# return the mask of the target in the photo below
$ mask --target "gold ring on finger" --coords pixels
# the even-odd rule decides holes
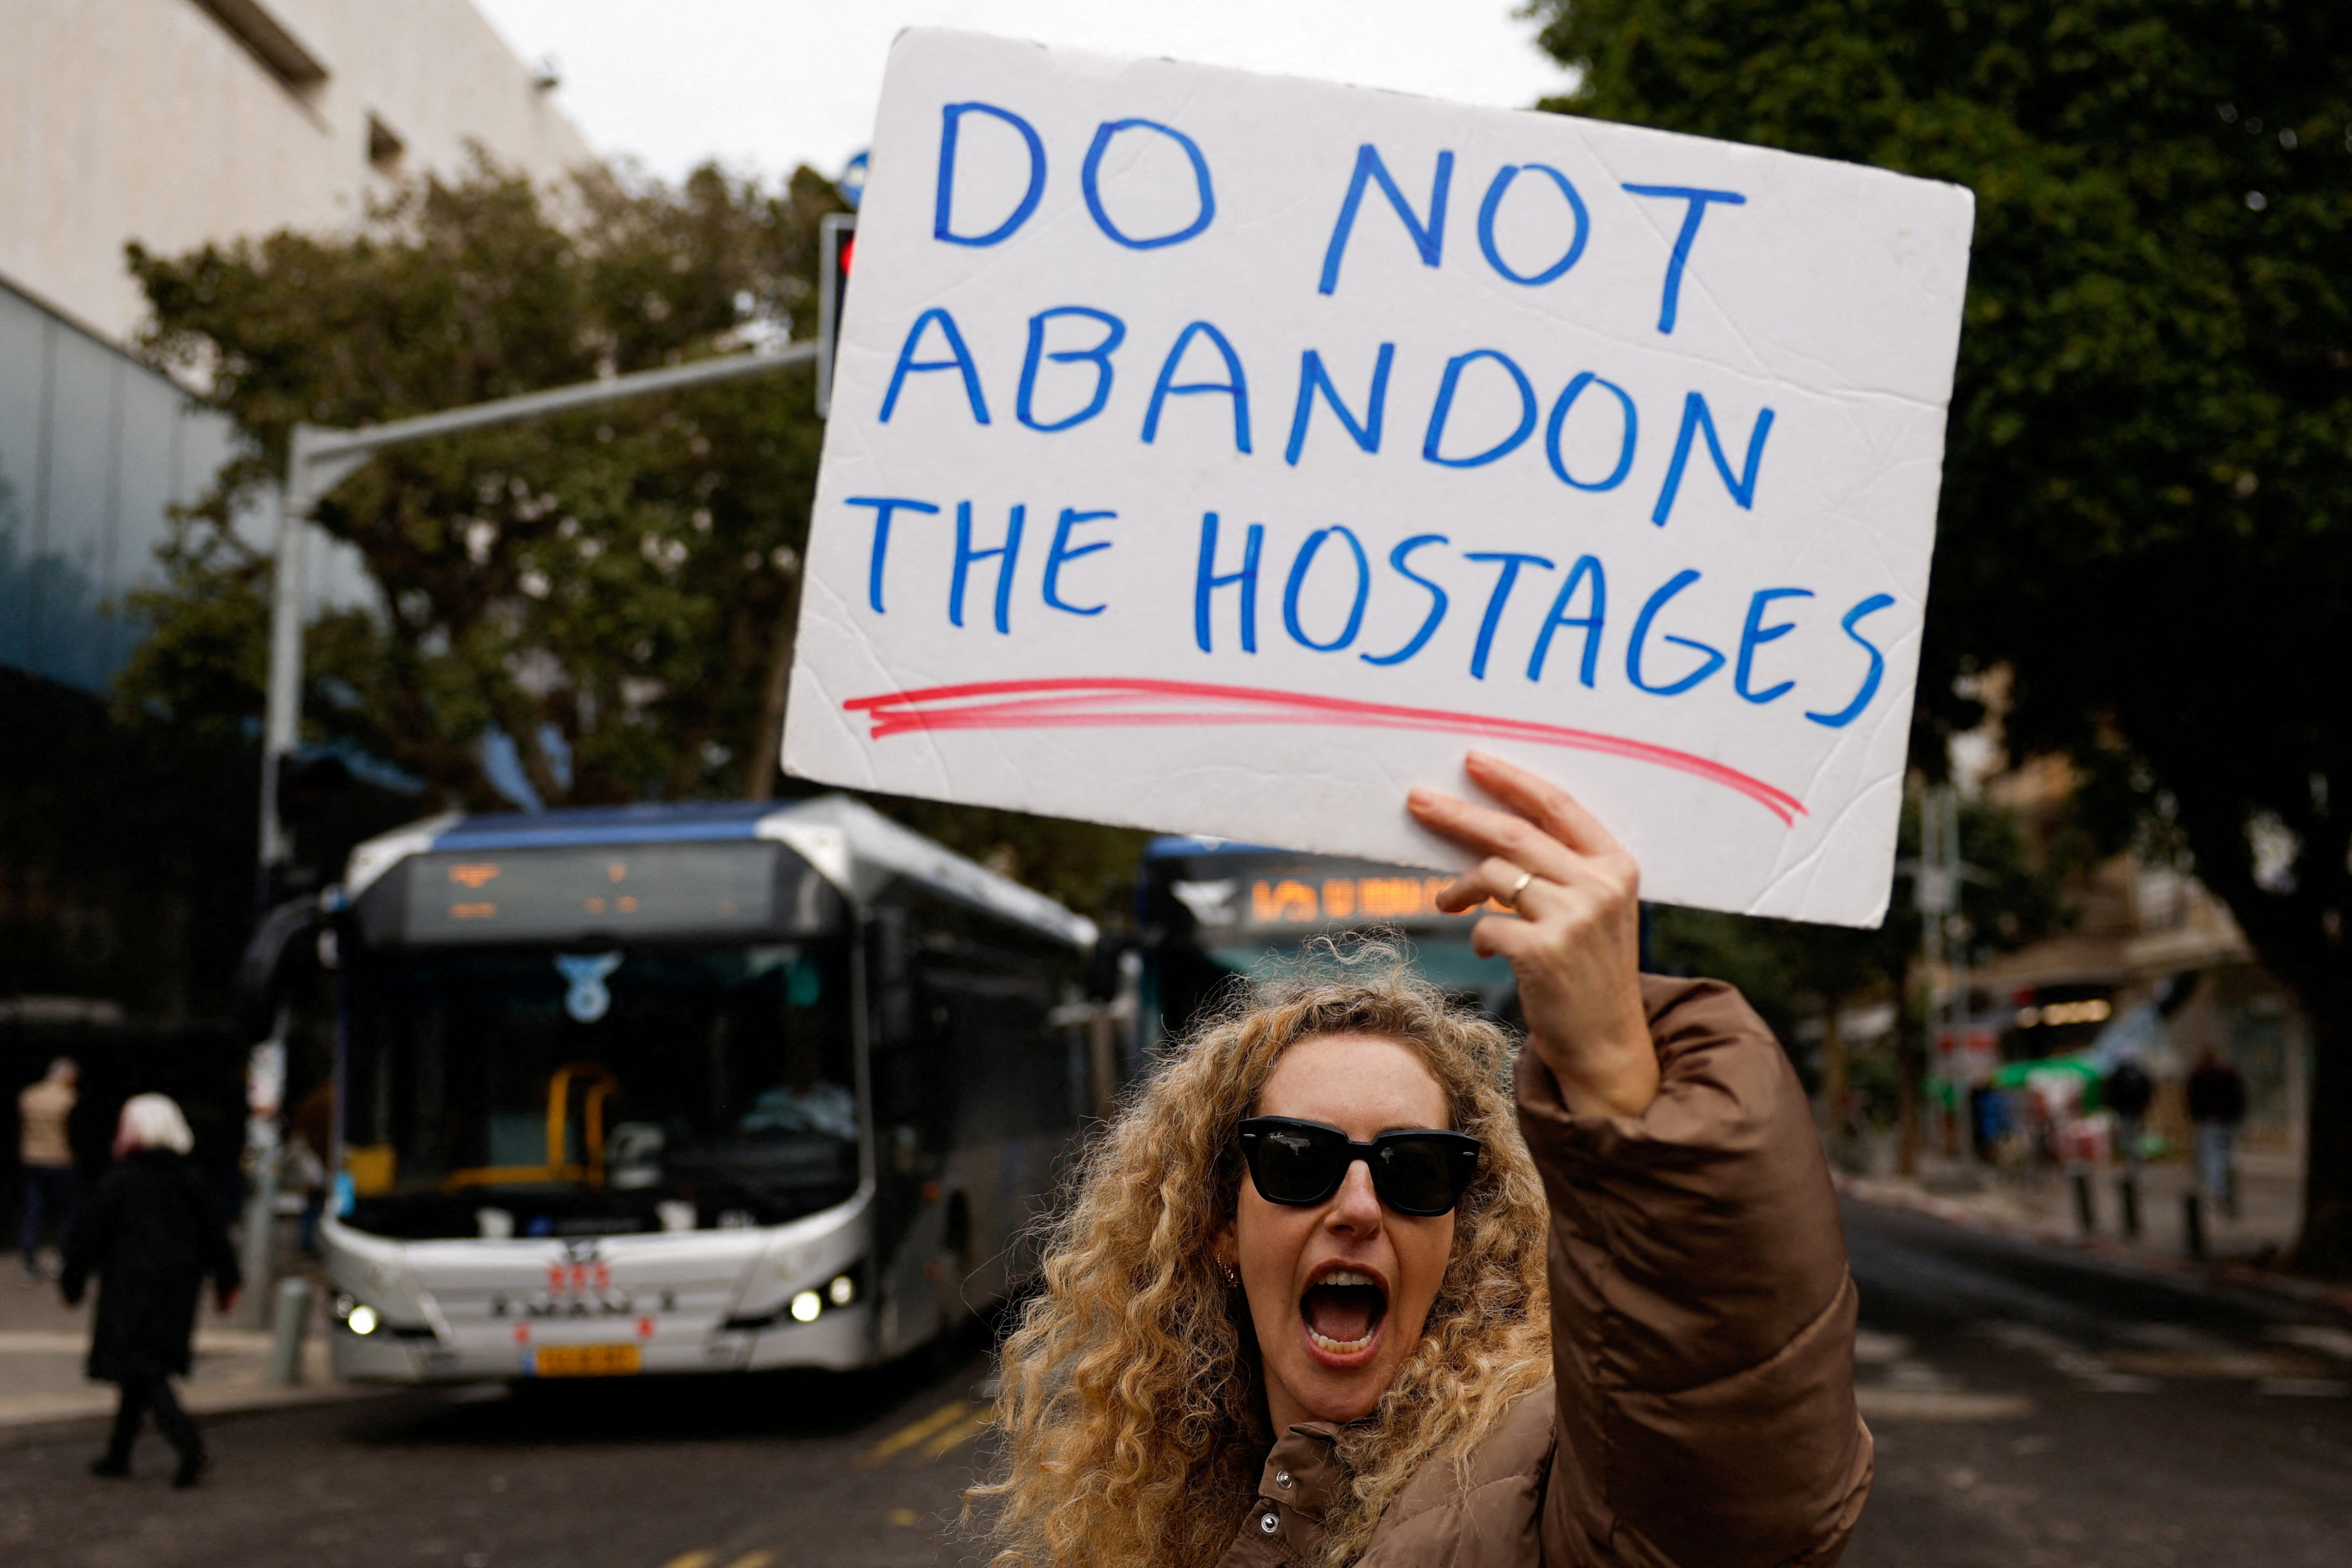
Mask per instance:
[[[1505,905],[1517,912],[1519,899],[1528,886],[1535,880],[1535,873],[1525,870],[1502,900]]]

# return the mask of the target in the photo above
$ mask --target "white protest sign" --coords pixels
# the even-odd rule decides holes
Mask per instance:
[[[1466,746],[1507,755],[1570,787],[1641,860],[1645,896],[1708,907],[1849,924],[1874,924],[1887,897],[1973,208],[1967,191],[1883,172],[1676,134],[1158,61],[1118,62],[963,33],[908,31],[891,54],[860,221],[817,495],[783,761],[795,775],[853,787],[1441,867],[1463,858],[1409,821],[1402,797],[1416,781],[1460,789]]]

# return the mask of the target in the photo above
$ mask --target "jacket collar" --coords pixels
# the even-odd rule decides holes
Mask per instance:
[[[1337,1423],[1316,1421],[1293,1425],[1274,1445],[1262,1469],[1259,1494],[1319,1525],[1337,1501],[1347,1476],[1335,1450],[1340,1427]]]

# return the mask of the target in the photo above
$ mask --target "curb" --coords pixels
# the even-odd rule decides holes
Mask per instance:
[[[219,1416],[305,1406],[351,1402],[382,1396],[400,1390],[391,1386],[332,1384],[279,1386],[268,1385],[185,1385],[180,1388],[181,1404],[194,1416]],[[118,1398],[112,1389],[95,1387],[68,1393],[0,1397],[0,1432],[112,1417]]]
[[[2297,1279],[2241,1263],[2196,1263],[2129,1250],[2104,1238],[2082,1236],[2066,1228],[2020,1224],[1991,1218],[1958,1200],[1931,1195],[1902,1185],[1832,1171],[1832,1180],[1838,1194],[1876,1206],[1922,1214],[1991,1236],[2087,1254],[2108,1265],[2179,1283],[2234,1286],[2352,1316],[2352,1287]]]

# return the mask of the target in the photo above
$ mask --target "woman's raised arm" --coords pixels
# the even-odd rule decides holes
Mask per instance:
[[[1639,977],[1637,876],[1631,858],[1561,789],[1500,759],[1472,754],[1471,778],[1510,810],[1499,811],[1420,789],[1411,803],[1423,824],[1486,856],[1443,901],[1459,910],[1493,896],[1520,912],[1481,921],[1474,940],[1513,962],[1529,1031],[1517,1082],[1521,1125],[1546,1186],[1553,1233],[1550,1262],[1558,1437],[1539,1523],[1545,1562],[1566,1564],[1815,1564],[1833,1562],[1858,1515],[1871,1476],[1871,1441],[1853,1407],[1852,1369],[1855,1299],[1825,1160],[1801,1086],[1776,1040],[1729,986]]]

